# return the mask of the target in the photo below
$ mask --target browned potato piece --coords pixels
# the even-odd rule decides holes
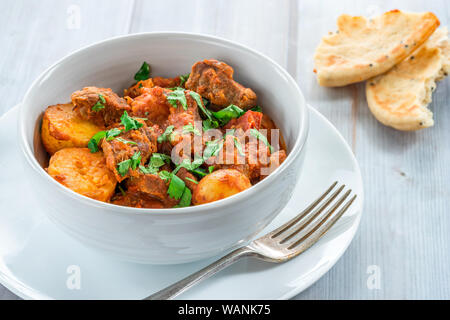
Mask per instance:
[[[64,148],[73,147],[86,147],[91,137],[97,132],[103,129],[91,122],[81,119],[73,109],[73,104],[60,104],[58,105],[49,106],[46,110],[43,119],[41,133],[42,141],[48,153],[51,155]]]
[[[199,183],[193,194],[193,204],[197,205],[220,200],[240,192],[252,186],[248,178],[242,173],[234,169],[222,169],[213,172],[204,177]]]
[[[65,148],[57,152],[51,157],[48,169],[48,174],[63,185],[80,194],[101,201],[108,202],[114,193],[116,182],[114,175],[110,170],[106,168],[106,162],[102,152],[91,153],[88,148]]]

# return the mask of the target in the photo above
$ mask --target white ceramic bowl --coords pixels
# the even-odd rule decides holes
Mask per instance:
[[[292,77],[274,61],[244,46],[222,39],[210,36],[181,33],[144,33],[113,38],[87,47],[70,54],[46,70],[32,85],[26,94],[20,110],[19,123],[19,140],[24,155],[27,175],[43,206],[47,206],[48,217],[64,230],[90,247],[101,249],[120,258],[133,262],[160,264],[182,263],[212,256],[242,244],[264,228],[281,210],[289,200],[300,173],[304,155],[309,123],[307,107],[301,92]],[[206,58],[213,58],[224,61],[234,68],[236,80],[252,88],[258,95],[259,103],[281,128],[287,144],[288,156],[285,162],[266,179],[245,191],[223,200],[194,207],[171,209],[143,209],[123,207],[101,202],[79,195],[55,181],[43,169],[43,163],[38,156],[40,147],[38,131],[40,118],[47,106],[70,101],[70,93],[88,85],[111,88],[118,93],[133,83],[133,76],[144,60],[152,65],[152,74],[170,77],[188,73],[193,63]]]

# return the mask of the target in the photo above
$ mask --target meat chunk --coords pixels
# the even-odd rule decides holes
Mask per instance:
[[[143,197],[133,194],[125,193],[124,195],[120,194],[116,195],[111,199],[111,203],[118,205],[138,208],[142,208],[159,209],[164,208],[164,204],[160,201],[156,199],[149,198]]]
[[[166,95],[171,91],[160,87],[152,87],[154,88],[147,89],[145,93],[135,98],[131,104],[132,112],[133,116],[145,118],[147,119],[147,123],[152,124],[157,124],[162,125],[168,118],[170,114],[171,105],[168,103]]]
[[[225,107],[233,103],[243,109],[247,109],[256,105],[257,97],[255,93],[250,88],[246,88],[240,84],[233,80],[233,69],[228,65],[222,62],[215,60],[206,60],[195,63],[193,66],[188,80],[185,84],[186,88],[196,92],[216,105]]]
[[[229,121],[224,127],[224,129],[242,129],[244,133],[245,132],[250,129],[255,129],[259,130],[261,126],[261,122],[263,116],[261,112],[257,112],[251,111],[249,110],[239,118],[235,118]]]
[[[180,77],[170,78],[154,77],[156,78],[151,78],[144,80],[139,81],[134,85],[129,88],[124,90],[124,96],[128,96],[134,98],[140,95],[146,93],[150,89],[154,87],[169,88],[178,87],[181,82]]]
[[[81,90],[74,92],[71,97],[75,109],[83,119],[89,120],[100,126],[106,127],[118,122],[125,111],[130,112],[131,108],[124,99],[120,97],[109,88],[86,87]]]
[[[132,198],[137,199],[141,199],[145,201],[154,200],[158,201],[166,208],[171,208],[176,205],[179,201],[171,198],[167,193],[168,187],[168,183],[163,180],[156,174],[138,174],[140,175],[131,178],[126,182],[127,188],[127,194],[131,195]]]
[[[152,127],[148,127],[145,125],[137,130],[132,130],[123,133],[111,140],[103,139],[101,145],[106,158],[107,167],[114,172],[116,178],[119,182],[131,176],[134,176],[138,173],[130,167],[127,173],[123,175],[118,172],[118,164],[132,158],[135,153],[140,152],[141,159],[140,163],[145,164],[153,152],[157,152],[157,139],[161,132],[160,128],[156,125]]]

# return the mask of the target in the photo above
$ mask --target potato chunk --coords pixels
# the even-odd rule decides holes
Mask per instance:
[[[41,135],[44,146],[49,154],[51,155],[59,150],[70,147],[86,147],[90,139],[94,134],[103,129],[93,123],[83,119],[73,110],[73,104],[59,104],[57,105],[49,106],[45,111],[42,123]]]
[[[242,173],[234,169],[222,169],[213,172],[204,177],[199,183],[193,194],[193,203],[196,205],[207,203],[223,199],[240,192],[252,186],[248,178]]]
[[[48,169],[48,174],[63,185],[80,194],[101,201],[108,202],[114,193],[116,182],[114,175],[106,166],[106,162],[102,152],[91,153],[88,148],[65,148],[57,152],[51,157]]]

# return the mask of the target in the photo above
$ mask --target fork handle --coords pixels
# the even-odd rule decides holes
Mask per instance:
[[[241,258],[247,256],[251,255],[255,252],[251,248],[247,247],[242,247],[233,251],[216,261],[197,272],[196,272],[185,278],[143,299],[144,300],[167,300],[172,299],[190,288],[203,280],[208,278],[230,265],[237,261]]]

